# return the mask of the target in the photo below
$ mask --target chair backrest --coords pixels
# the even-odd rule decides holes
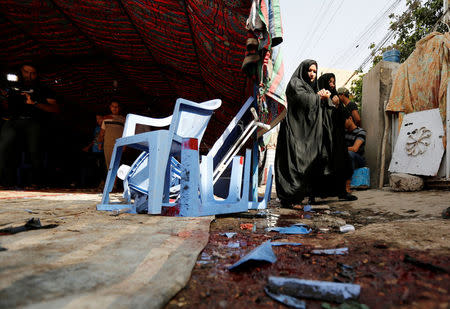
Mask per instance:
[[[175,105],[172,121],[169,130],[181,137],[189,138],[196,138],[200,143],[209,121],[214,111],[221,106],[221,99],[216,99],[200,103],[193,102],[185,99],[179,98],[176,102],[176,107]]]
[[[136,127],[137,124],[160,128],[162,127],[166,127],[170,125],[172,120],[172,115],[164,118],[154,118],[133,114],[128,114],[125,123],[123,132],[122,137],[126,137],[130,136],[135,135]]]

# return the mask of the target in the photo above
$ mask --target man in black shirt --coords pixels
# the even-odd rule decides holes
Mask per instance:
[[[362,125],[361,124],[361,120],[357,105],[349,99],[350,94],[348,89],[344,87],[341,87],[337,90],[340,102],[342,102],[344,106],[349,112],[353,118],[353,122],[358,126]]]
[[[29,153],[32,167],[32,184],[40,186],[42,159],[43,124],[48,113],[57,113],[59,110],[55,97],[50,89],[39,83],[37,71],[35,66],[31,64],[24,64],[21,67],[16,81],[1,89],[3,112],[2,117],[4,122],[0,130],[0,179],[1,185],[8,187],[14,185],[17,165],[15,156],[16,154],[16,147],[24,145]]]

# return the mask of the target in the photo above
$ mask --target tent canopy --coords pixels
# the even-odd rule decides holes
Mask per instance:
[[[103,0],[25,0],[21,1],[5,0],[0,3],[0,63],[3,71],[12,69],[25,61],[33,61],[38,64],[41,81],[51,87],[61,99],[63,109],[80,112],[107,112],[105,107],[114,97],[124,105],[126,111],[160,117],[170,115],[177,97],[181,97],[196,101],[202,101],[214,98],[222,98],[223,105],[212,120],[218,135],[244,102],[248,94],[245,75],[240,70],[245,51],[246,30],[244,25],[252,2],[241,0]],[[209,133],[210,145],[214,137]]]

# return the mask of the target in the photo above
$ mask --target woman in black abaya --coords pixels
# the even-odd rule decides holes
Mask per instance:
[[[319,90],[317,79],[317,63],[313,60],[305,60],[298,67],[291,78],[287,87],[286,92],[288,106],[286,118],[281,122],[277,145],[275,161],[275,176],[277,194],[284,207],[289,207],[293,204],[301,203],[305,197],[324,196],[336,196],[336,184],[332,181],[323,182],[324,178],[329,179],[335,174],[333,170],[335,166],[331,158],[333,154],[333,112],[335,108],[330,98],[331,92],[324,89]]]

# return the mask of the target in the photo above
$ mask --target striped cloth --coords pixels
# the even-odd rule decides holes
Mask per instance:
[[[357,128],[350,132],[346,132],[345,134],[345,138],[346,146],[349,147],[353,146],[356,140],[362,140],[363,142],[359,149],[357,153],[361,155],[365,154],[364,153],[364,150],[366,138],[366,132],[363,128],[358,127]]]

